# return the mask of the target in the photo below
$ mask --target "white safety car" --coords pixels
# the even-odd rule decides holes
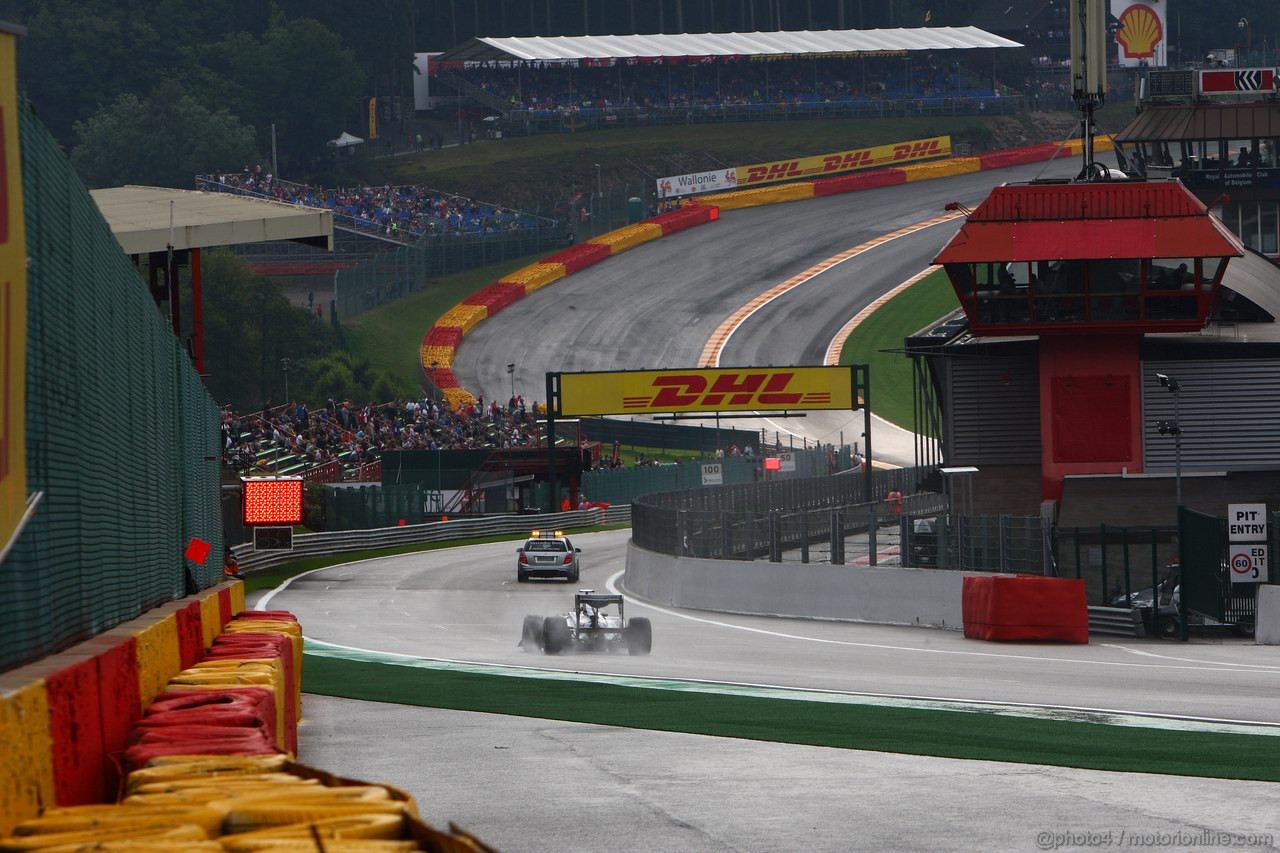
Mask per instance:
[[[563,577],[568,583],[578,583],[580,570],[578,555],[582,549],[574,547],[570,539],[559,530],[553,531],[534,530],[526,541],[517,551],[517,581],[523,583],[534,577]]]
[[[556,654],[567,650],[602,651],[625,648],[630,655],[648,655],[652,647],[652,627],[649,619],[642,617],[625,619],[623,596],[616,594],[598,594],[588,588],[575,594],[573,610],[562,615],[543,617],[532,615],[525,617],[520,645],[526,649],[539,649],[548,654]],[[608,611],[616,606],[616,615]]]

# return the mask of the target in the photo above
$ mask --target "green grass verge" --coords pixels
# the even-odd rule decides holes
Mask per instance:
[[[248,572],[244,581],[246,594],[274,588],[286,580],[307,571],[362,560],[486,543],[523,540],[527,536],[522,533],[469,538],[358,551],[300,559],[269,568]],[[631,527],[627,524],[609,524],[583,528],[562,528],[572,534],[606,531]],[[536,516],[529,516],[531,528],[536,526]]]
[[[372,367],[382,370],[414,389],[420,386],[419,346],[423,336],[440,316],[462,300],[513,271],[536,262],[552,252],[547,252],[430,280],[423,289],[399,300],[359,315],[343,323],[344,333],[348,349],[354,357],[368,361]]]
[[[875,312],[871,319],[855,328],[841,351],[840,364],[864,363],[870,365],[872,408],[875,414],[903,428],[913,429],[912,386],[914,381],[910,359],[898,352],[883,352],[887,349],[901,350],[905,338],[959,307],[954,291],[944,272],[938,270],[896,296]]]
[[[959,712],[833,704],[453,672],[307,656],[303,687],[309,693],[410,705],[766,741],[955,758],[1041,764],[1091,769],[1269,781],[1280,781],[1280,763],[1275,760],[1277,742],[1271,737],[1161,730]]]

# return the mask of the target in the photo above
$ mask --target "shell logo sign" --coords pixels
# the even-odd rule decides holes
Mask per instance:
[[[1116,40],[1121,46],[1121,64],[1128,65],[1136,64],[1141,60],[1147,60],[1149,64],[1156,65],[1162,64],[1157,53],[1164,53],[1161,49],[1165,34],[1164,25],[1159,13],[1154,7],[1139,3],[1134,3],[1116,14],[1119,25],[1116,34]]]

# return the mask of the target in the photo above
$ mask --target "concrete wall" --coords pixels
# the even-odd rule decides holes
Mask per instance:
[[[714,611],[962,629],[961,596],[963,577],[980,573],[897,567],[877,568],[841,565],[747,562],[675,557],[650,552],[629,543],[624,585],[631,594],[661,604]]]
[[[1256,631],[1256,643],[1262,645],[1280,645],[1280,586],[1263,584],[1258,586],[1257,592]]]

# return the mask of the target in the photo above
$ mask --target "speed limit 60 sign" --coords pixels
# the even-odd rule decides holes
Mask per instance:
[[[1241,543],[1231,543],[1229,553],[1229,566],[1232,583],[1257,582],[1268,582],[1267,563],[1268,546],[1264,544]]]

